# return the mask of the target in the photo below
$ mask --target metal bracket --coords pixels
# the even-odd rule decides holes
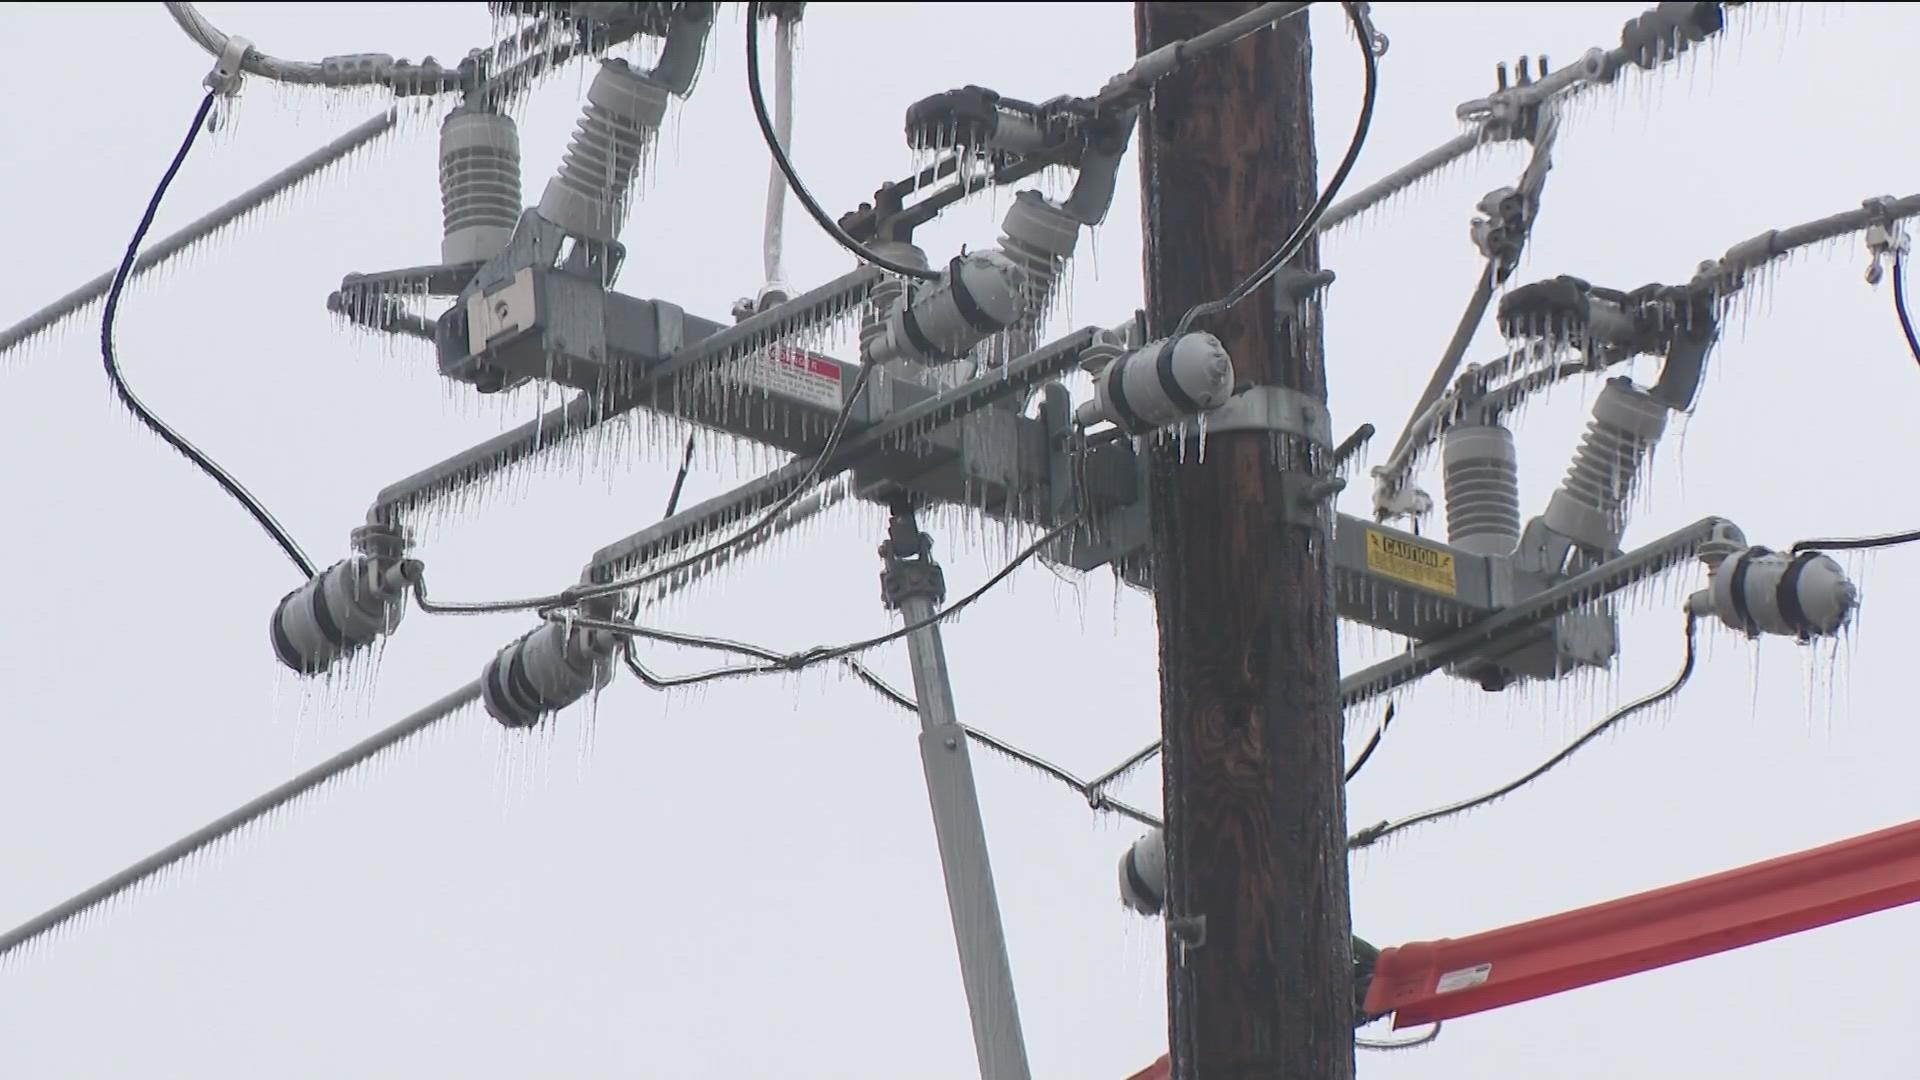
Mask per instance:
[[[1168,929],[1178,946],[1182,962],[1188,952],[1205,946],[1207,938],[1207,920],[1205,914],[1198,915],[1170,917],[1166,920]]]
[[[239,92],[246,55],[254,49],[249,39],[230,34],[224,47],[217,56],[215,64],[202,82],[206,89],[223,97],[233,98]]]
[[[1295,266],[1284,266],[1273,274],[1271,284],[1277,321],[1283,326],[1296,322],[1300,319],[1305,303],[1317,293],[1331,286],[1337,279],[1335,272],[1325,268],[1311,271]]]
[[[1346,480],[1338,476],[1319,476],[1297,471],[1282,471],[1281,476],[1284,524],[1319,528],[1325,521],[1324,515],[1332,499],[1346,488]]]
[[[1279,386],[1260,385],[1241,390],[1220,407],[1204,414],[1207,433],[1246,431],[1262,431],[1282,433],[1304,439],[1321,449],[1330,450],[1334,448],[1330,413],[1326,405],[1301,391]]]

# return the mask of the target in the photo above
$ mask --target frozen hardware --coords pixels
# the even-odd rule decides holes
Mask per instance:
[[[1847,623],[1858,601],[1858,592],[1836,560],[1813,550],[1787,554],[1759,546],[1748,546],[1741,531],[1730,525],[1701,548],[1700,559],[1709,569],[1708,587],[1690,596],[1687,609],[1700,616],[1712,615],[1730,628],[1751,638],[1766,635],[1790,636],[1802,641],[1837,634]]]
[[[578,238],[605,243],[617,241],[631,198],[635,175],[651,154],[671,97],[685,97],[695,83],[716,8],[713,3],[683,3],[675,7],[658,63],[650,71],[636,71],[623,59],[604,60],[587,93],[587,103],[558,174],[548,184],[539,203],[539,215]]]
[[[362,648],[395,629],[403,616],[409,581],[404,561],[409,539],[403,530],[367,525],[353,532],[354,556],[335,564],[282,598],[271,616],[270,637],[276,657],[295,673],[310,675],[326,671],[343,656]]]
[[[1140,837],[1125,850],[1119,863],[1119,884],[1121,900],[1126,907],[1144,916],[1159,916],[1164,909],[1166,877],[1166,854],[1163,830],[1155,827]]]
[[[1170,426],[1225,404],[1233,394],[1234,374],[1231,358],[1219,340],[1207,332],[1193,332],[1154,342],[1123,355],[1113,346],[1104,346],[1105,361],[1094,374],[1095,397],[1078,408],[1075,419],[1083,428],[1106,420],[1135,435]],[[1099,362],[1090,349],[1090,365]]]
[[[484,668],[482,697],[488,713],[507,727],[530,727],[605,686],[611,680],[615,638],[605,633],[576,629],[550,620],[506,647]]]
[[[462,107],[447,115],[440,133],[439,170],[443,214],[442,265],[457,265],[483,262],[502,252],[511,237],[522,208],[520,149],[515,120],[504,114]]]
[[[985,339],[1010,327],[1026,310],[1024,274],[1015,262],[996,250],[956,257],[939,280],[914,289],[905,290],[862,331],[861,356],[870,365],[900,361],[932,366],[964,358]]]

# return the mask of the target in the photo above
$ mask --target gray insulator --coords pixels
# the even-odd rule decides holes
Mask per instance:
[[[1481,555],[1508,555],[1516,548],[1521,532],[1516,446],[1512,432],[1497,424],[1458,427],[1447,433],[1443,446],[1443,468],[1449,540],[1453,546]]]
[[[669,97],[668,88],[629,66],[623,59],[604,60],[587,94],[588,102],[558,174],[547,185],[538,208],[541,217],[575,236],[609,242],[616,239],[624,222],[634,175],[651,152],[652,143],[664,119]]]
[[[1102,420],[1111,421],[1132,435],[1165,427],[1225,404],[1232,394],[1234,379],[1231,357],[1214,334],[1194,332],[1150,343],[1109,363],[1094,377],[1095,396],[1076,410],[1076,420],[1085,427]]]
[[[1119,865],[1120,898],[1127,907],[1142,915],[1153,916],[1161,914],[1165,902],[1166,868],[1164,836],[1162,829],[1155,828],[1135,841],[1123,855]]]
[[[1041,319],[1046,314],[1066,262],[1076,250],[1081,222],[1065,209],[1049,200],[1039,190],[1020,191],[1003,220],[999,249],[1023,270],[1027,311],[1024,321]]]
[[[1593,407],[1593,417],[1564,482],[1551,499],[1544,517],[1548,529],[1596,551],[1615,551],[1623,533],[1626,502],[1643,461],[1664,430],[1668,409],[1624,377],[1608,381]]]
[[[278,604],[271,618],[270,635],[276,656],[288,668],[303,675],[324,672],[343,655],[366,646],[396,628],[404,612],[405,587],[387,573],[388,564],[361,554],[337,563],[287,595]]]
[[[489,714],[506,727],[531,727],[548,715],[568,707],[611,680],[611,658],[590,648],[587,633],[572,633],[560,623],[548,622],[500,651],[487,666],[482,679],[484,704]]]
[[[443,211],[442,265],[454,265],[489,260],[507,246],[522,211],[521,167],[517,127],[511,116],[461,110],[447,116],[440,135],[439,174]]]
[[[1024,275],[1012,260],[996,250],[968,255],[956,260],[938,282],[920,287],[905,306],[896,304],[885,318],[862,336],[863,359],[874,364],[902,361],[931,365],[962,359],[990,335],[1006,329],[1025,313]]]
[[[1845,625],[1857,601],[1857,591],[1837,562],[1822,553],[1808,551],[1794,556],[1755,546],[1725,559],[1714,568],[1709,587],[1713,612],[1730,627],[1752,636],[1770,634],[1803,638],[1831,635]]]

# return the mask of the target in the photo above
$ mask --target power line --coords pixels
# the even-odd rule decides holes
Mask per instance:
[[[1121,769],[1088,781],[1044,758],[979,729],[965,724],[960,725],[970,739],[999,755],[1047,775],[1086,799],[1093,810],[1115,813],[1151,827],[1160,825],[1159,818],[1105,794],[1103,789]],[[778,663],[790,655],[769,648],[740,641],[662,631],[635,626],[626,629],[632,635],[684,646],[732,652]],[[850,655],[837,658],[852,674],[882,697],[907,712],[917,715],[920,706],[911,696],[886,681],[865,664]],[[647,669],[629,649],[626,660],[630,669],[647,687],[663,690],[705,681],[710,672],[691,676],[662,676]],[[761,673],[775,669],[740,670],[739,674]],[[596,628],[582,621],[586,628]]]
[[[612,582],[575,586],[558,593],[524,599],[497,601],[447,602],[432,600],[427,593],[423,569],[415,566],[414,599],[423,611],[433,614],[484,614],[517,611],[553,611],[585,600],[636,589],[720,556],[749,541],[772,524],[805,493],[817,485],[846,432],[856,406],[868,386],[872,368],[862,364],[853,387],[848,392],[819,453],[815,454],[808,470],[796,485],[756,520],[727,539],[697,553],[679,559],[663,567]]]
[[[0,936],[0,957],[4,957],[87,911],[149,879],[173,865],[265,817],[403,743],[481,698],[481,683],[476,679],[402,720],[374,734],[112,876]]]
[[[1669,699],[1680,691],[1689,679],[1695,666],[1697,617],[1690,609],[1684,619],[1685,650],[1682,666],[1672,681],[1662,688],[1615,711],[1549,759],[1520,777],[1485,794],[1395,821],[1383,822],[1362,830],[1349,839],[1349,851],[1370,846],[1387,837],[1415,826],[1445,819],[1494,802],[1533,782],[1570,758],[1589,743],[1633,715]]]
[[[1920,336],[1917,336],[1906,299],[1905,284],[1905,258],[1896,248],[1892,264],[1892,292],[1894,308],[1905,339],[1916,363],[1920,363]]]
[[[1379,746],[1395,715],[1395,704],[1389,701],[1380,724],[1358,755],[1345,772],[1344,780],[1349,783],[1357,776]]]
[[[548,620],[619,635],[627,640],[626,663],[638,677],[675,686],[693,685],[731,678],[800,671],[828,661],[850,656],[905,638],[909,634],[947,620],[978,601],[1021,566],[1080,524],[1076,517],[1048,531],[967,595],[923,618],[877,636],[835,646],[816,646],[801,651],[768,657],[762,665],[732,665],[694,674],[663,679],[635,666],[631,645],[635,638],[659,638],[669,633],[618,621],[551,611],[545,613]],[[687,643],[681,634],[667,639]]]
[[[1389,1052],[1413,1049],[1430,1045],[1440,1037],[1444,1022],[1436,1021],[1429,1030],[1418,1035],[1402,1039],[1380,1040],[1356,1038],[1355,1046],[1362,1050]]]
[[[939,280],[942,275],[938,272],[897,262],[874,251],[848,234],[824,209],[799,177],[777,134],[767,106],[760,72],[759,25],[763,3],[754,0],[746,6],[746,77],[753,110],[767,148],[777,166],[784,175],[795,197],[825,232],[839,244],[864,262],[900,276],[927,281]]]
[[[157,416],[133,393],[120,372],[113,340],[120,299],[143,240],[151,226],[161,204],[208,119],[219,94],[210,90],[202,99],[186,135],[148,201],[144,213],[129,242],[108,293],[100,330],[100,344],[105,371],[119,400],[150,430],[211,478],[246,509],[301,572],[309,580],[318,573],[311,560],[274,516],[236,479]]]
[[[1374,34],[1354,1],[1348,0],[1341,5],[1355,32],[1364,63],[1364,88],[1360,112],[1348,147],[1333,175],[1310,209],[1277,250],[1238,285],[1221,298],[1189,308],[1178,322],[1173,336],[1183,335],[1197,318],[1214,315],[1227,311],[1270,280],[1279,269],[1295,257],[1314,232],[1355,165],[1369,133],[1377,95],[1377,60]]]

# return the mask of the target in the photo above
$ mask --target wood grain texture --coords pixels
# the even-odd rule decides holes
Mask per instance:
[[[1353,1072],[1351,965],[1335,624],[1326,529],[1287,523],[1281,499],[1280,472],[1320,466],[1317,453],[1287,437],[1235,432],[1210,438],[1203,463],[1167,444],[1154,451],[1154,567],[1160,638],[1169,862],[1168,931],[1194,916],[1205,916],[1205,944],[1184,952],[1170,939],[1169,988],[1174,1076],[1180,1080],[1346,1080]],[[1222,295],[1276,249],[1313,202],[1316,191],[1307,20],[1297,18],[1196,60],[1159,85],[1148,114],[1141,155],[1148,311],[1155,334],[1167,334],[1188,306]],[[1240,381],[1295,387],[1324,400],[1326,387],[1317,304],[1296,323],[1282,322],[1269,287],[1226,314],[1196,324],[1225,343]],[[1140,52],[1198,34],[1255,4],[1137,3],[1136,28]],[[1310,244],[1293,265],[1317,267],[1317,247]]]

